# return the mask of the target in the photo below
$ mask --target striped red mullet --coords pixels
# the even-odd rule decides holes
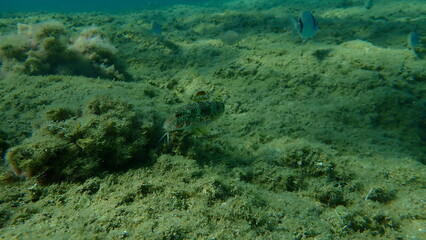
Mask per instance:
[[[173,131],[191,129],[199,127],[207,124],[213,121],[219,117],[224,111],[225,107],[223,101],[208,101],[208,97],[206,91],[201,91],[196,94],[194,98],[194,102],[183,106],[178,108],[166,118],[163,127],[166,132],[159,141],[162,141],[165,137],[168,144],[169,142],[169,133]]]

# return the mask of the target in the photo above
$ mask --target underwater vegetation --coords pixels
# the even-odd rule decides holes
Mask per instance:
[[[3,72],[18,72],[33,75],[58,74],[67,75],[81,75],[91,77],[98,77],[111,79],[124,80],[126,75],[124,70],[117,58],[118,51],[98,28],[94,27],[86,28],[75,36],[60,22],[54,20],[33,24],[17,24],[17,33],[8,35],[0,36],[0,58]]]
[[[122,15],[95,13],[62,14],[58,13],[17,14],[0,18],[1,33],[12,32],[18,21],[18,33],[0,36],[1,61],[0,66],[0,152],[6,163],[0,166],[0,239],[318,239],[424,239],[424,192],[426,75],[424,58],[418,56],[423,49],[424,21],[415,11],[404,12],[405,2],[393,7],[379,2],[367,10],[362,1],[330,1],[301,5],[301,1],[258,1],[232,1],[254,5],[249,8],[215,8],[206,7],[178,6],[168,9],[127,13]],[[192,94],[204,89],[224,99],[205,98],[205,94],[198,94],[190,100]],[[164,140],[171,134],[169,145],[158,140],[165,131]],[[109,81],[105,79],[127,79],[126,70],[133,81]],[[43,28],[51,29],[45,34],[35,34]],[[125,70],[119,67],[122,62],[129,66]],[[62,22],[42,20],[55,18]]]
[[[5,132],[4,134],[1,130],[0,133],[0,157],[4,157],[3,156],[6,150],[9,146],[5,139],[6,137]]]
[[[132,105],[120,100],[103,97],[96,97],[88,103],[81,116],[68,108],[55,108],[47,111],[45,122],[33,132],[32,136],[24,140],[21,144],[11,148],[7,151],[5,159],[16,175],[35,178],[38,182],[51,182],[65,179],[73,181],[80,180],[96,175],[102,170],[117,169],[126,165],[132,158],[145,159],[145,147],[147,143],[147,135],[153,126],[152,119],[148,116],[141,115],[132,110]]]

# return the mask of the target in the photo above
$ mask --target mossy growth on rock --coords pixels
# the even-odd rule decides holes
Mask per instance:
[[[68,30],[62,23],[53,20],[34,24],[18,24],[16,34],[12,34],[0,36],[0,60],[3,72],[17,72],[32,75],[58,74],[69,75],[81,75],[89,77],[98,77],[111,79],[124,80],[129,78],[117,56],[118,51],[98,28],[92,27],[85,29],[74,37],[75,33]]]
[[[0,132],[0,158],[2,158],[5,152],[9,145],[8,144],[5,139],[6,139],[6,134],[1,131]]]
[[[151,114],[141,114],[134,111],[132,105],[120,100],[103,97],[95,97],[80,114],[66,108],[57,108],[47,111],[46,120],[40,127],[33,132],[32,136],[23,141],[23,143],[8,150],[5,157],[15,174],[28,177],[33,177],[40,182],[49,182],[65,180],[83,180],[91,176],[97,175],[103,171],[122,169],[128,167],[132,160],[137,159],[142,162],[147,160],[147,146],[148,137],[154,126]]]

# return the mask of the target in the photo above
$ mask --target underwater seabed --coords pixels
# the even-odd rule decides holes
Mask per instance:
[[[7,13],[0,18],[0,118],[0,153],[5,161],[0,167],[0,239],[425,239],[426,130],[426,61],[421,37],[426,36],[426,4],[422,1],[375,1],[368,10],[364,1],[225,1],[218,5],[179,5],[168,8],[123,14],[86,13]],[[200,130],[170,131],[170,143],[158,142],[164,133],[163,122],[175,110],[192,102],[194,94],[202,90],[225,104],[225,113]],[[303,39],[292,33],[290,16],[295,16],[308,9],[318,21],[319,29],[311,39]],[[407,46],[407,36],[412,32],[418,33],[421,43],[414,48]]]

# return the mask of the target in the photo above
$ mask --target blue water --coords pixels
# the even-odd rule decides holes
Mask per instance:
[[[46,11],[75,12],[104,11],[108,12],[125,11],[129,11],[148,8],[153,9],[176,4],[200,4],[213,1],[209,0],[0,0],[0,12],[23,12]]]

